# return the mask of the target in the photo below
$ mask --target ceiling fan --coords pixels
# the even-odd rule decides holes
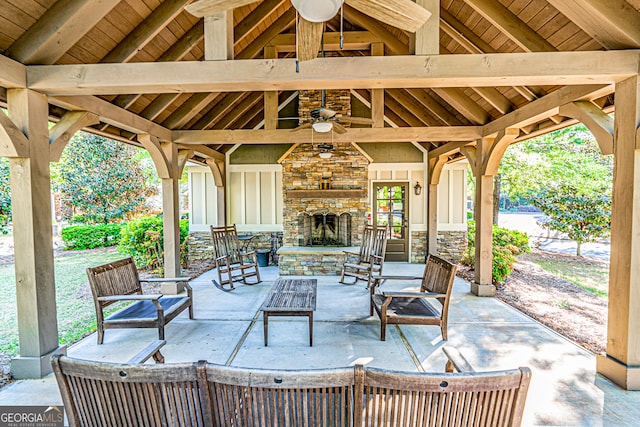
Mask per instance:
[[[323,106],[310,111],[310,118],[290,117],[281,118],[278,120],[297,120],[305,122],[292,130],[295,131],[311,128],[316,132],[323,133],[333,131],[339,134],[343,134],[347,132],[346,128],[339,123],[341,122],[359,124],[372,124],[372,119],[363,117],[338,116],[336,111]]]
[[[373,18],[390,25],[412,33],[417,31],[431,16],[431,12],[411,0],[290,0],[300,16],[297,29],[298,61],[304,61],[316,58],[320,49],[325,22],[333,18],[342,7],[346,4]],[[197,17],[210,16],[217,13],[247,5],[261,0],[200,0],[185,7],[187,11]]]

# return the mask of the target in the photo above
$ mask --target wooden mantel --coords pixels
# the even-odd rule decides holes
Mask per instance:
[[[363,190],[339,189],[329,189],[327,190],[289,190],[285,193],[287,198],[362,198],[366,197],[366,192]]]

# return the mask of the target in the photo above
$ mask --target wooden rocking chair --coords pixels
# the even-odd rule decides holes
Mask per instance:
[[[255,251],[243,252],[239,243],[236,226],[231,226],[215,227],[211,226],[211,232],[215,255],[215,263],[219,278],[219,282],[214,279],[213,284],[218,288],[226,292],[235,289],[232,282],[241,281],[245,284],[250,285],[256,284],[261,282],[257,260]],[[248,283],[246,279],[255,275],[257,280],[255,283]],[[229,288],[223,287],[228,284]],[[226,278],[222,277],[226,274]]]
[[[366,225],[363,234],[362,242],[360,248],[357,261],[352,263],[347,260],[343,265],[340,283],[351,285],[356,283],[359,279],[367,282],[367,288],[371,287],[372,282],[374,275],[380,275],[382,272],[386,250],[388,228],[385,226],[380,226]],[[345,276],[351,276],[356,279],[350,283],[345,281]],[[348,256],[354,254],[345,251]]]
[[[378,276],[374,278],[374,286],[371,286],[370,315],[376,312],[381,319],[381,340],[385,341],[387,324],[419,324],[440,326],[443,340],[447,341],[447,323],[449,302],[457,266],[442,258],[429,254],[422,277],[400,276]],[[421,280],[421,287],[419,292],[402,291],[398,292],[382,292],[376,291],[385,280]],[[436,299],[441,304],[439,309],[427,301]]]

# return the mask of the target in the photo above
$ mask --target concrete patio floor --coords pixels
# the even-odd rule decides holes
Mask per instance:
[[[278,273],[277,267],[260,268],[264,283],[253,286],[237,285],[235,292],[223,293],[210,283],[216,271],[208,272],[191,282],[194,289],[195,321],[182,314],[166,327],[166,346],[162,349],[167,363],[201,360],[236,366],[296,369],[349,366],[357,362],[388,369],[407,370],[443,371],[445,362],[439,328],[430,326],[388,326],[386,342],[380,341],[380,324],[377,316],[369,317],[368,294],[362,282],[352,286],[340,285],[336,276],[318,276],[317,310],[314,314],[314,346],[309,348],[307,317],[283,317],[270,319],[269,346],[264,346],[260,306]],[[533,376],[525,410],[524,425],[639,426],[640,392],[626,392],[595,372],[595,356],[496,299],[475,297],[469,293],[469,283],[456,278],[449,316],[449,346],[456,346],[478,371],[505,369],[521,366],[530,366]],[[104,345],[97,346],[95,333],[69,348],[69,356],[93,360],[124,362],[157,336],[157,331],[150,329],[106,330]],[[50,375],[46,379],[18,381],[0,390],[0,405],[60,405],[61,401],[54,378]],[[385,274],[421,274],[423,266],[416,264],[386,263]],[[385,285],[385,289],[405,289],[416,284],[393,280]]]

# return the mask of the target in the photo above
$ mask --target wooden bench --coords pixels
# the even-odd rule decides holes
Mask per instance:
[[[88,269],[87,272],[96,310],[97,324],[97,338],[98,344],[103,344],[104,330],[116,328],[157,328],[160,340],[164,339],[164,329],[165,325],[187,308],[189,312],[189,318],[193,319],[192,289],[188,283],[190,278],[186,277],[174,278],[140,279],[133,259],[130,257]],[[187,292],[186,296],[180,295],[168,297],[160,294],[144,295],[141,286],[143,282],[159,283],[166,282],[183,282]],[[104,312],[105,308],[113,304],[133,301],[134,303],[106,318]]]
[[[58,355],[52,357],[52,365],[61,393],[70,425],[170,425],[259,426],[439,426],[447,425],[520,426],[531,374],[528,368],[489,372],[459,373],[426,373],[394,371],[361,366],[297,371],[238,368],[201,362],[160,365],[134,365],[84,361]]]

